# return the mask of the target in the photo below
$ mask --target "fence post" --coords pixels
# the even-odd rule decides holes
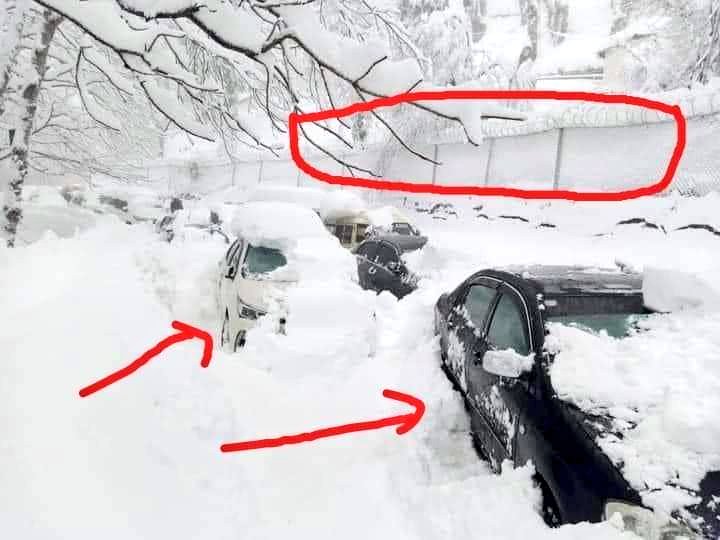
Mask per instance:
[[[236,184],[236,178],[237,162],[233,159],[231,157],[232,169],[232,179],[231,181],[233,188]]]
[[[264,161],[260,159],[260,163],[258,175],[258,184],[261,183],[263,175],[263,167]]]
[[[561,164],[562,150],[563,141],[564,137],[564,128],[560,127],[559,129],[557,147],[556,152],[554,172],[553,183],[553,190],[559,190],[559,176]]]
[[[488,154],[486,162],[485,174],[484,181],[484,185],[487,186],[489,182],[489,175],[490,167],[493,151],[495,137],[489,139],[488,148]]]
[[[438,144],[434,144],[434,151],[432,177],[432,184],[434,185],[436,182],[437,165],[438,155]]]

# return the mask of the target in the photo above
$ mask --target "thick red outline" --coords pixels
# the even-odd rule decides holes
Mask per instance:
[[[343,108],[301,114],[291,113],[289,117],[290,150],[293,160],[302,171],[312,177],[327,183],[383,190],[451,195],[476,195],[513,197],[529,199],[563,199],[577,201],[621,201],[659,193],[669,186],[676,172],[686,144],[686,122],[679,106],[634,96],[583,92],[544,91],[534,90],[445,90],[406,93],[354,104]],[[414,101],[436,101],[449,99],[486,99],[505,100],[520,99],[525,100],[544,99],[570,101],[587,101],[604,103],[633,105],[659,111],[673,116],[677,127],[677,140],[665,173],[661,180],[649,186],[616,192],[579,192],[567,190],[530,190],[504,187],[464,186],[455,186],[332,175],[314,168],[301,156],[299,148],[298,129],[299,124],[349,116],[353,114]]]

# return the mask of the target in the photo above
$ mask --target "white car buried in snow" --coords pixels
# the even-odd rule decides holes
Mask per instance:
[[[219,264],[219,278],[217,288],[219,313],[222,323],[220,340],[224,349],[233,352],[245,345],[248,331],[259,324],[261,317],[264,328],[272,327],[274,332],[284,334],[287,328],[305,328],[309,319],[326,326],[337,316],[337,312],[351,304],[357,306],[372,318],[372,310],[368,308],[364,293],[352,281],[356,271],[354,257],[340,246],[339,241],[328,232],[317,214],[311,210],[291,203],[271,202],[249,202],[239,207],[230,228],[236,238]],[[354,297],[361,298],[359,302],[352,301]],[[297,316],[292,318],[293,307]]]

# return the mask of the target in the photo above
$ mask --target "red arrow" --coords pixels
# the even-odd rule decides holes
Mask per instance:
[[[164,339],[157,344],[127,366],[111,374],[80,390],[78,394],[82,397],[86,397],[130,375],[148,362],[157,355],[167,348],[177,343],[196,338],[201,339],[204,343],[203,355],[201,361],[201,367],[208,367],[212,356],[213,344],[212,336],[208,333],[202,330],[178,321],[172,321],[172,327],[180,331]]]
[[[399,435],[406,433],[415,427],[421,419],[425,411],[425,404],[419,399],[410,395],[387,389],[382,392],[384,397],[404,402],[414,407],[414,412],[407,414],[394,416],[372,421],[360,422],[325,428],[301,434],[282,436],[275,438],[221,444],[221,452],[232,452],[275,447],[292,444],[296,444],[313,441],[318,439],[355,432],[372,430],[395,425],[399,425],[396,431]]]

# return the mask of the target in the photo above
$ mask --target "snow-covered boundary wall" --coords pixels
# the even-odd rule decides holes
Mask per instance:
[[[662,113],[632,106],[577,103],[550,111],[546,115],[524,122],[488,121],[486,125],[487,136],[479,146],[449,142],[413,146],[417,150],[435,159],[440,165],[424,161],[402,149],[388,159],[382,148],[371,147],[359,153],[342,154],[342,159],[378,172],[383,178],[444,185],[482,185],[522,187],[532,189],[568,189],[580,191],[615,191],[639,187],[655,183],[663,176],[676,141],[676,126],[672,118]],[[323,184],[302,173],[289,158],[246,161],[198,160],[194,161],[168,161],[148,166],[148,180],[166,184],[168,191],[198,191],[207,193],[230,186],[250,186],[260,183],[298,186]],[[717,150],[720,137],[720,91],[665,98],[666,103],[678,103],[687,119],[687,144],[677,172],[668,192],[675,191],[688,195],[700,195],[720,190],[720,154]],[[324,155],[302,151],[307,160],[318,169],[340,175],[348,175],[341,165]],[[368,194],[368,198],[395,198],[391,195]]]

